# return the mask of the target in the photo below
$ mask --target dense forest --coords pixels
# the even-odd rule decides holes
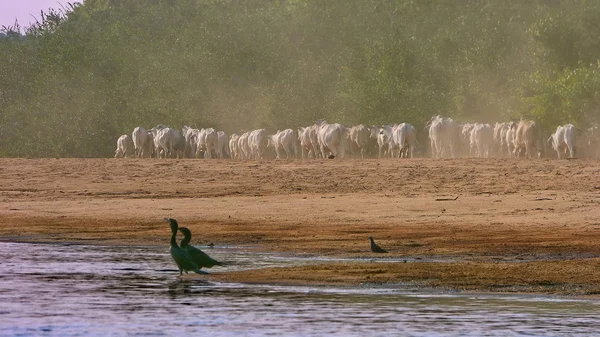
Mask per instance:
[[[570,122],[583,129],[600,121],[600,0],[457,0],[241,0],[87,0],[82,4],[68,5],[61,10],[48,10],[35,25],[3,27],[0,42],[0,156],[83,157],[112,156],[117,137],[140,125],[148,128],[160,123],[177,127],[187,124],[197,127],[212,127],[230,132],[263,127],[273,130],[308,125],[320,118],[349,125],[412,122],[419,130],[434,113],[465,121],[490,122],[534,118],[550,133],[558,124]]]

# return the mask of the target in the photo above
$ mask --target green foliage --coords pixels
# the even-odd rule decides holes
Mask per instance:
[[[565,69],[547,78],[538,74],[533,77],[538,84],[538,94],[526,99],[530,107],[530,113],[533,118],[541,121],[543,125],[553,126],[571,123],[581,128],[587,127],[591,121],[598,122],[600,115],[600,62],[594,66]]]
[[[69,5],[61,11],[48,11],[21,36],[19,25],[1,28],[4,35],[0,40],[0,156],[112,156],[116,139],[137,126],[151,127],[159,123],[178,127],[184,124],[222,129],[229,132],[265,127],[272,130],[308,125],[321,118],[350,125],[360,123],[374,124],[411,122],[419,129],[434,114],[448,115],[460,120],[499,121],[524,117],[538,119],[548,130],[568,121],[581,127],[600,122],[598,56],[600,52],[600,2],[593,0],[550,1],[500,0],[477,1],[371,0],[245,0],[86,0],[83,5]]]

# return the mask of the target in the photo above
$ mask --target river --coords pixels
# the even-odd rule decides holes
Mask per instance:
[[[213,282],[209,275],[193,278],[179,278],[166,247],[144,247],[14,243],[0,241],[0,336],[172,336],[181,334],[220,336],[529,336],[596,336],[600,326],[600,301],[543,296],[470,294],[451,293],[428,289],[412,289],[399,286],[312,287],[262,286]],[[205,250],[212,256],[227,262],[227,266],[212,269],[222,271],[316,263],[327,260],[259,252],[238,247],[223,247]]]

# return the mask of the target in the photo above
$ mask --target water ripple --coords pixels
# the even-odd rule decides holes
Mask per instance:
[[[212,336],[321,336],[325,335],[354,336],[376,335],[383,336],[595,336],[600,322],[597,314],[600,305],[598,301],[560,299],[550,297],[518,296],[468,295],[372,287],[350,288],[262,286],[211,282],[209,276],[205,279],[180,279],[165,247],[130,247],[0,243],[0,336],[170,336],[185,333],[208,333]],[[229,263],[221,271],[318,263],[328,260],[256,252],[233,248],[210,249],[211,256]]]

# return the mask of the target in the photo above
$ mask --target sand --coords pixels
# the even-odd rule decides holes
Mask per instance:
[[[235,282],[292,284],[385,285],[440,288],[455,291],[548,293],[575,296],[595,296],[600,294],[600,161],[590,160],[429,159],[299,160],[266,161],[122,159],[0,159],[0,241],[106,244],[168,245],[170,230],[162,218],[173,217],[194,232],[193,244],[235,245],[254,249],[298,255],[357,258],[350,262],[238,272],[211,270],[213,279]],[[388,254],[370,253],[368,236],[373,236],[379,245],[388,250]]]

